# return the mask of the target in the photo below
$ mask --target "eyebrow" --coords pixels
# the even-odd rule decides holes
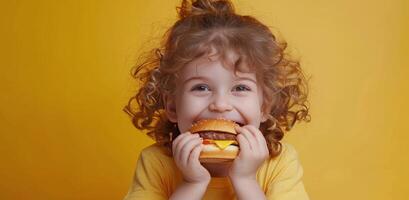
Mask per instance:
[[[192,76],[194,77],[191,77],[183,81],[182,85],[183,85],[190,81],[195,79],[208,80],[206,77],[196,76]]]
[[[183,81],[182,85],[183,85],[192,80],[198,79],[208,81],[209,79],[205,77],[199,76],[194,76],[192,77],[191,77]],[[252,82],[257,85],[257,83],[254,79],[247,77],[239,77],[234,79],[235,81],[240,80],[247,80]]]
[[[235,79],[236,80],[247,80],[252,82],[257,85],[257,83],[254,79],[247,77],[240,77]]]

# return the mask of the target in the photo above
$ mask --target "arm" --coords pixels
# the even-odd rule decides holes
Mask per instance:
[[[236,193],[237,199],[242,200],[249,199],[256,200],[266,199],[266,197],[264,193],[258,184],[258,183],[255,177],[249,179],[231,178],[232,184],[234,189]]]
[[[202,199],[202,198],[204,195],[208,185],[209,181],[201,183],[191,183],[184,181],[183,182],[176,190],[172,195],[170,199],[171,200],[173,200],[182,199],[180,200],[189,199],[193,200],[198,199]]]
[[[198,134],[192,134],[187,132],[180,135],[173,141],[172,146],[173,157],[176,165],[182,173],[183,177],[183,182],[178,187],[172,195],[170,199],[172,200],[197,199],[202,199],[205,193],[211,178],[209,172],[200,164],[199,160],[199,156],[202,149],[202,141]]]
[[[258,129],[251,125],[247,125],[242,127],[237,127],[236,129],[239,134],[237,136],[237,140],[240,146],[240,152],[238,156],[233,163],[231,170],[230,168],[229,177],[231,182],[236,193],[237,199],[242,200],[263,200],[267,198],[264,193],[260,187],[256,179],[256,173],[261,164],[265,161],[269,154],[268,148],[265,140],[262,134]]]

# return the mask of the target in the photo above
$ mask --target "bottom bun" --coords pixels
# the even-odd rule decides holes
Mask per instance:
[[[234,145],[230,145],[226,147],[226,148],[222,150],[219,148],[214,144],[205,144],[203,148],[199,158],[200,162],[210,163],[219,162],[224,162],[234,160],[237,156],[239,151],[239,147]]]

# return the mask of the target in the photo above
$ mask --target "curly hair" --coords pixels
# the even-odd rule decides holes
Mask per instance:
[[[164,111],[163,94],[167,93],[171,94],[175,91],[177,72],[185,65],[193,60],[209,54],[214,48],[222,60],[226,60],[226,51],[231,50],[238,54],[239,58],[234,64],[235,70],[240,70],[241,66],[245,65],[254,69],[258,82],[262,87],[264,96],[263,107],[269,102],[274,102],[269,111],[267,121],[260,124],[260,129],[266,139],[271,157],[277,156],[281,151],[281,141],[286,131],[290,131],[296,122],[301,120],[309,122],[310,118],[307,98],[308,94],[308,83],[298,61],[292,58],[286,51],[287,44],[284,40],[280,42],[267,26],[263,24],[253,17],[236,14],[232,3],[227,0],[201,0],[191,1],[183,0],[180,7],[176,7],[180,18],[167,30],[159,47],[147,52],[137,64],[131,70],[132,77],[139,81],[140,88],[135,95],[131,97],[128,103],[123,110],[130,116],[135,127],[141,130],[147,130],[147,134],[157,142],[171,149],[171,141],[180,134],[176,125],[168,120]]]

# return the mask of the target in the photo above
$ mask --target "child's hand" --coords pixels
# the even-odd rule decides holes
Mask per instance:
[[[240,148],[239,156],[235,159],[229,172],[229,177],[232,179],[251,179],[256,177],[256,173],[261,164],[268,158],[269,154],[268,148],[264,137],[260,130],[252,125],[248,125],[241,127],[236,127],[236,131],[238,132],[237,138]]]
[[[179,169],[183,175],[184,181],[191,183],[202,183],[210,181],[211,177],[209,172],[200,164],[199,160],[199,156],[202,149],[202,138],[199,137],[199,134],[191,134],[190,132],[186,132],[181,134],[174,140],[172,145],[173,157],[176,164]]]

